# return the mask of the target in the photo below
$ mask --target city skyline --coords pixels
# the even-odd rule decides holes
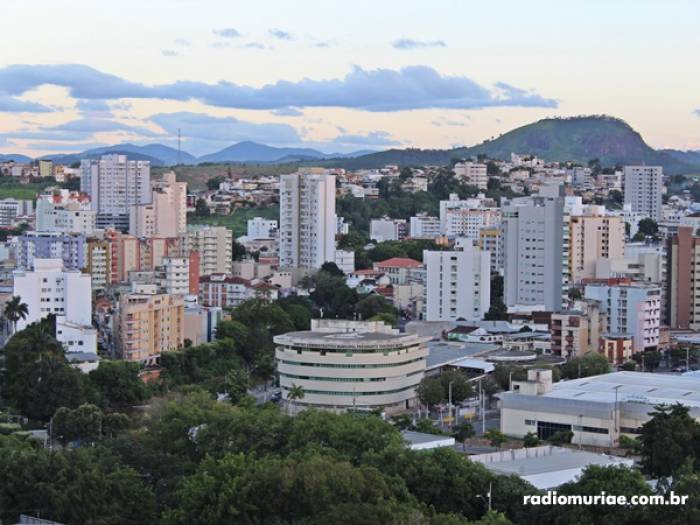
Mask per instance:
[[[691,30],[699,8],[692,2],[673,2],[673,9],[656,2],[620,2],[601,9],[579,2],[564,6],[551,2],[496,7],[445,1],[431,4],[389,2],[340,4],[261,2],[256,9],[242,9],[242,2],[209,2],[205,13],[198,2],[123,2],[113,7],[82,2],[37,2],[31,13],[21,1],[4,5],[8,18],[16,21],[3,32],[8,42],[0,68],[0,152],[34,155],[71,152],[123,142],[176,144],[177,128],[182,130],[184,149],[198,156],[246,139],[278,146],[312,146],[327,152],[400,147],[446,148],[477,143],[521,125],[550,116],[608,114],[626,120],[654,148],[700,149],[700,98],[693,92],[700,75],[691,65],[699,37]]]

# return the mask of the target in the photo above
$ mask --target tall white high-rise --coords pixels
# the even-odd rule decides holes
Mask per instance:
[[[129,214],[132,206],[151,203],[150,166],[150,161],[134,160],[129,160],[126,155],[110,154],[103,156],[99,159],[82,159],[81,164],[81,191],[90,195],[92,208],[97,212],[97,228],[113,226],[125,232],[129,227]]]
[[[335,262],[335,234],[337,226],[335,212],[335,176],[320,168],[304,168],[293,174],[280,175],[280,238],[279,242],[280,266],[284,268],[320,268],[325,261]]]
[[[426,267],[425,296],[425,321],[454,321],[461,319],[472,322],[481,320],[490,307],[490,253],[477,246],[465,246],[462,251],[424,251],[423,259]]]
[[[542,308],[548,311],[558,311],[562,305],[562,299],[570,280],[568,272],[569,249],[568,236],[568,218],[564,210],[563,186],[542,189],[538,196],[516,198],[511,200],[504,199],[502,225],[504,236],[504,284],[505,304],[509,307]]]
[[[663,168],[659,166],[625,166],[623,170],[624,176],[624,204],[631,204],[632,212],[639,213],[651,218],[657,222],[662,219],[663,213],[662,203],[663,183]]]

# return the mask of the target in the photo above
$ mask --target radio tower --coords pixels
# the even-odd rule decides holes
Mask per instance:
[[[177,164],[180,165],[181,165],[181,135],[180,128],[178,128],[178,145]]]

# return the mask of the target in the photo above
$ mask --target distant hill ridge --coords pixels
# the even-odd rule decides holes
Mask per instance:
[[[547,118],[517,128],[474,146],[449,149],[393,149],[375,152],[361,151],[346,154],[322,152],[314,148],[298,147],[276,147],[249,141],[240,142],[213,153],[198,157],[162,144],[139,146],[127,143],[87,150],[79,153],[48,155],[44,157],[70,163],[108,153],[123,153],[140,160],[150,160],[154,166],[168,166],[180,163],[191,165],[201,163],[263,163],[277,164],[300,163],[352,169],[383,167],[388,164],[407,165],[445,165],[457,158],[467,158],[482,154],[495,159],[509,160],[511,153],[533,154],[548,161],[571,161],[584,163],[597,157],[603,165],[630,164],[662,165],[667,174],[700,173],[700,151],[655,150],[646,143],[638,132],[621,119],[603,115],[562,118]],[[0,161],[14,158],[21,162],[32,160],[24,155],[0,155]]]

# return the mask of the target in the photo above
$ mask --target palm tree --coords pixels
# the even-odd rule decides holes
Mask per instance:
[[[299,385],[293,384],[292,385],[288,392],[287,398],[288,404],[288,408],[292,404],[296,405],[296,401],[305,398],[305,393],[303,387]]]
[[[21,297],[17,296],[13,296],[5,305],[4,312],[5,317],[12,323],[13,329],[13,333],[15,333],[18,321],[26,319],[29,313],[27,304],[22,302],[21,301]]]

